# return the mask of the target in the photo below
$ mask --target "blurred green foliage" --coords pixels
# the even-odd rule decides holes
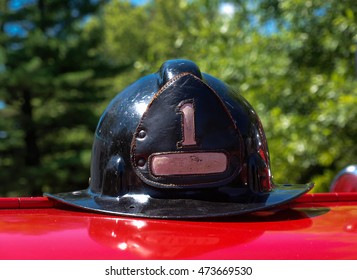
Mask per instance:
[[[316,181],[315,191],[327,191],[331,180],[338,171],[349,164],[356,163],[357,115],[357,7],[355,0],[331,1],[274,0],[230,1],[208,0],[148,1],[141,5],[134,5],[127,1],[76,1],[46,0],[30,1],[15,9],[11,7],[12,0],[0,0],[0,97],[7,105],[0,110],[0,130],[8,134],[0,140],[0,174],[2,195],[18,195],[39,194],[43,191],[63,191],[85,188],[88,181],[92,136],[100,114],[116,93],[143,75],[157,71],[164,60],[175,58],[186,58],[195,61],[202,70],[225,81],[248,99],[260,116],[267,135],[274,178],[278,183],[301,183]]]

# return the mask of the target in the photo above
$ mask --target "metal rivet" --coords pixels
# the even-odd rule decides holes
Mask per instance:
[[[143,167],[144,166],[146,162],[145,159],[141,158],[137,161],[137,165],[140,167]]]
[[[138,138],[145,138],[146,136],[146,131],[142,130],[138,133]]]

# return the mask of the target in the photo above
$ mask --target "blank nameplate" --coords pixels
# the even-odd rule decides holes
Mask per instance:
[[[150,167],[151,173],[155,176],[163,176],[186,175],[200,175],[220,173],[225,172],[227,168],[227,157],[225,153],[219,152],[201,152],[189,153],[184,152],[180,153],[166,153],[154,154],[150,156]]]

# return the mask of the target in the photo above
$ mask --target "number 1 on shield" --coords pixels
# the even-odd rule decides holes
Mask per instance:
[[[179,110],[182,114],[182,139],[183,140],[178,143],[180,146],[193,146],[197,144],[195,137],[195,116],[194,107],[193,103],[183,103],[179,108]]]

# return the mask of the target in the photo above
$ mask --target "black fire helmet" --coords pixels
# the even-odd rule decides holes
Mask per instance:
[[[112,100],[100,118],[95,134],[92,152],[91,167],[91,177],[88,189],[71,192],[44,195],[70,205],[95,211],[129,216],[174,219],[188,219],[237,215],[267,209],[293,200],[311,189],[314,184],[275,184],[272,179],[267,142],[261,122],[255,111],[246,100],[218,79],[201,72],[196,64],[188,60],[171,60],[164,63],[157,73],[151,74],[140,79],[126,88]]]

